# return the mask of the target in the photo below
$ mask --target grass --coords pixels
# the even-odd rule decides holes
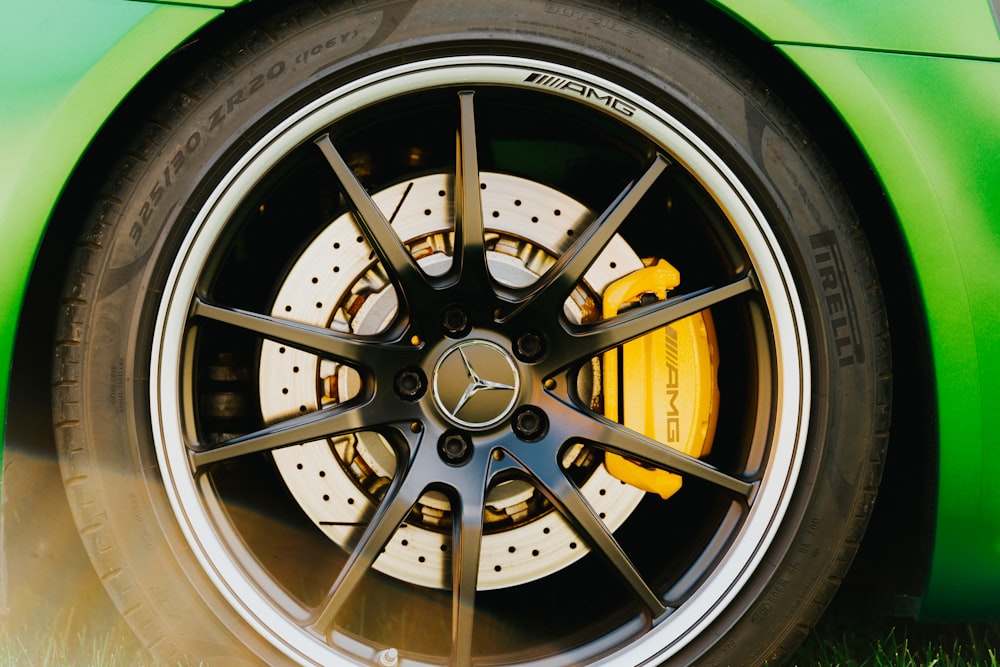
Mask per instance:
[[[821,665],[835,667],[1000,667],[1000,626],[993,624],[939,625],[921,625],[897,620],[887,621],[885,627],[840,627],[833,629],[830,622],[822,622],[795,654],[792,664],[804,666]]]
[[[790,664],[806,667],[1000,667],[1000,624],[924,625],[898,619],[887,619],[859,622],[843,615],[835,608],[833,615],[825,618],[794,655]],[[152,667],[156,664],[121,622],[112,623],[110,628],[93,628],[68,612],[56,624],[56,628],[35,627],[26,632],[0,635],[0,667],[46,667],[84,665],[91,667]]]
[[[89,667],[151,667],[155,664],[147,652],[122,623],[109,630],[93,633],[87,629],[78,630],[74,632],[58,631],[47,636],[45,629],[39,628],[7,634],[0,636],[0,667],[47,667],[85,665]]]

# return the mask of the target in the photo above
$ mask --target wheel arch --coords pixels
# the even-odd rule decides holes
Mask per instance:
[[[197,5],[179,7],[151,4],[137,12],[149,26],[132,26],[143,35],[153,30],[165,33],[158,43],[139,49],[141,56],[130,55],[130,41],[123,39],[94,62],[91,69],[65,97],[53,115],[52,125],[68,117],[76,101],[102,95],[104,101],[95,106],[93,124],[80,123],[83,128],[73,138],[81,149],[76,157],[70,149],[61,157],[64,180],[58,180],[59,170],[28,165],[23,171],[22,183],[47,185],[52,193],[43,192],[26,203],[10,204],[0,201],[8,217],[40,220],[35,226],[28,225],[28,238],[18,245],[18,253],[34,252],[24,271],[24,284],[13,342],[11,372],[6,399],[7,416],[2,449],[14,448],[55,459],[51,432],[51,359],[60,295],[64,287],[64,270],[78,242],[87,211],[94,206],[94,197],[124,154],[128,153],[130,139],[141,132],[154,133],[156,128],[139,125],[149,111],[162,104],[165,91],[173,90],[185,70],[214,51],[228,30],[248,21],[268,7],[268,2],[250,3],[223,11],[212,8],[239,4],[222,0],[210,1]],[[114,67],[131,56],[142,62],[134,68],[134,79],[125,74],[108,86],[95,73]],[[162,22],[155,15],[157,10],[167,13]],[[142,7],[147,3],[119,3]],[[90,132],[94,124],[100,125],[96,132]]]
[[[32,407],[41,396],[33,387],[38,381],[48,389],[53,324],[64,264],[79,233],[83,211],[92,203],[94,190],[107,176],[111,157],[125,149],[119,138],[135,130],[127,123],[131,112],[147,98],[159,75],[175,58],[162,55],[180,48],[191,34],[220,13],[216,10],[159,6],[136,3],[112,3],[92,13],[68,3],[54,11],[49,5],[28,17],[23,35],[2,49],[4,54],[15,54],[40,37],[58,42],[60,35],[78,34],[81,22],[96,20],[102,24],[97,34],[73,41],[70,50],[23,73],[5,74],[3,80],[16,103],[4,111],[5,126],[0,138],[10,141],[3,167],[11,172],[0,190],[0,213],[7,222],[7,242],[0,251],[6,277],[1,301],[6,323],[0,361],[11,355],[12,375],[0,396],[7,410],[4,446],[33,451],[36,438],[21,439],[18,430],[26,421],[31,427],[23,432],[36,432],[37,420],[49,421],[48,411],[22,409],[30,395]],[[36,88],[46,89],[46,96],[34,94]]]

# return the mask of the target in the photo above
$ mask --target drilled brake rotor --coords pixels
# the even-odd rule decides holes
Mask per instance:
[[[351,215],[346,213],[333,220],[300,255],[281,286],[271,313],[284,318],[359,334],[378,333],[394,319],[399,299]],[[375,432],[363,432],[327,441],[318,441],[274,451],[274,460],[283,479],[306,515],[333,541],[348,550],[355,543],[395,470],[394,450]],[[563,253],[594,215],[574,199],[541,184],[504,174],[481,174],[489,269],[496,281],[520,288],[532,283]],[[481,590],[508,587],[540,578],[569,565],[588,552],[585,544],[529,483],[515,480],[499,484],[488,496],[478,585]],[[347,366],[272,342],[265,342],[261,352],[260,393],[262,415],[270,423],[352,398],[359,390],[360,376]],[[372,197],[426,273],[436,275],[450,267],[453,217],[452,177],[441,174],[422,177],[381,190]],[[381,572],[415,584],[439,588],[450,586],[450,506],[443,494],[427,492],[408,522],[400,527],[373,566]],[[621,525],[643,497],[643,491],[610,475],[599,456],[580,446],[567,450],[563,463],[581,483],[581,492],[612,531]],[[576,323],[597,317],[600,307],[594,298],[614,282],[644,266],[641,260],[622,238],[616,237],[599,257],[564,307],[566,316]]]

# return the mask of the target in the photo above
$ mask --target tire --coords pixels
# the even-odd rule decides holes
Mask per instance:
[[[66,489],[84,544],[113,601],[158,660],[222,664],[436,664],[759,664],[787,657],[828,603],[862,536],[880,475],[889,411],[889,349],[878,281],[857,217],[828,165],[788,112],[735,61],[687,28],[653,12],[578,2],[409,0],[351,7],[299,5],[263,20],[188,76],[136,137],[91,215],[69,271],[55,360],[55,425]]]

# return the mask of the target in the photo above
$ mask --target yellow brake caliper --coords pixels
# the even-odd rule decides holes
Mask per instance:
[[[606,417],[665,445],[699,458],[710,452],[715,430],[719,401],[717,378],[718,361],[715,331],[710,312],[704,311],[679,320],[603,354],[603,409]],[[612,283],[603,294],[603,315],[609,319],[624,308],[651,295],[660,300],[665,299],[668,291],[676,288],[680,281],[679,271],[663,259]],[[607,453],[604,462],[611,475],[624,482],[667,499],[682,486],[681,476],[667,471],[650,468],[615,454]]]

